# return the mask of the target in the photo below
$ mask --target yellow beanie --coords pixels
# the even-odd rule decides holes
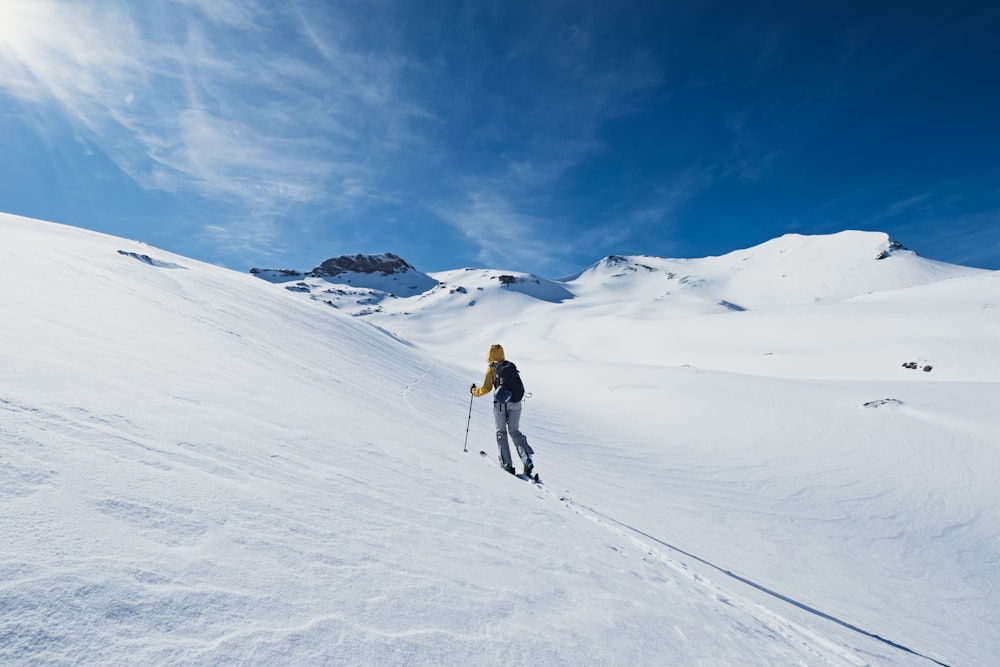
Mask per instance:
[[[497,344],[493,344],[490,348],[487,359],[489,363],[494,363],[505,359],[504,351],[501,345]]]

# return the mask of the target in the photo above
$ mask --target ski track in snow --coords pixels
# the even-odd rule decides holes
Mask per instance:
[[[880,642],[892,648],[944,667],[949,667],[944,663],[853,625],[733,573],[713,563],[565,496],[560,495],[559,500],[572,510],[633,543],[639,550],[704,587],[719,602],[736,607],[757,620],[766,631],[772,632],[789,644],[811,647],[817,657],[834,664],[840,664],[840,659],[850,664],[865,665],[876,656],[860,657],[861,650],[840,646],[820,633],[807,628],[758,603],[753,602],[717,584],[703,575],[693,572],[689,566],[636,536],[641,536],[664,547],[669,551],[678,553],[747,586],[817,617],[827,620],[860,635]]]
[[[557,502],[565,508],[614,535],[618,544],[625,542],[624,546],[608,546],[614,551],[631,548],[642,561],[649,566],[667,568],[694,583],[711,602],[731,607],[747,617],[749,625],[743,626],[741,632],[771,637],[794,649],[804,649],[818,662],[809,664],[846,665],[899,664],[894,659],[893,652],[910,655],[927,663],[948,667],[947,664],[860,628],[733,573],[715,564],[575,500],[567,495],[553,491],[544,481],[536,483],[518,476],[540,499]],[[812,629],[785,616],[763,603],[754,601],[728,587],[721,585],[670,553],[675,553],[709,568],[748,588],[753,589],[813,616],[840,626],[875,643],[862,641],[863,648],[853,644],[842,644],[824,635],[821,628]],[[492,469],[498,466],[488,454],[482,458]]]

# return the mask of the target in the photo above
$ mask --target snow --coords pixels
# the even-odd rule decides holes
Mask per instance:
[[[997,557],[1000,552],[1000,274],[928,261],[873,233],[783,238],[716,259],[618,258],[557,282],[505,271],[470,269],[431,274],[440,285],[410,298],[387,298],[362,318],[278,285],[127,240],[9,215],[0,219],[0,664],[114,664],[987,665],[1000,653]],[[481,381],[488,346],[500,341],[521,370],[529,393],[522,422],[545,485],[534,486],[497,470],[489,399],[473,401],[468,454],[462,450],[470,407],[469,384]]]

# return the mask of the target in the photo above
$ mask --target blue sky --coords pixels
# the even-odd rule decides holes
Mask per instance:
[[[393,251],[424,271],[483,266],[560,277],[613,253],[687,257],[718,255],[788,233],[821,234],[850,229],[883,230],[926,257],[1000,270],[1000,4],[981,2],[704,2],[502,0],[336,1],[168,0],[75,2],[6,0],[0,5],[0,210],[120,235],[224,266],[309,269],[332,255]]]

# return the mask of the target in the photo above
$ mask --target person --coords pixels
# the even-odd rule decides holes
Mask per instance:
[[[510,452],[508,434],[513,441],[523,465],[525,475],[531,476],[534,467],[532,459],[533,451],[520,429],[520,421],[522,408],[523,388],[514,365],[506,361],[503,348],[498,344],[494,344],[490,347],[487,357],[489,363],[482,385],[478,387],[474,384],[469,389],[475,397],[482,397],[495,389],[494,400],[494,414],[496,425],[496,436],[502,469],[515,475]],[[507,377],[509,372],[503,367],[508,365],[513,368],[513,381],[518,386],[507,388],[501,385],[500,370]]]

